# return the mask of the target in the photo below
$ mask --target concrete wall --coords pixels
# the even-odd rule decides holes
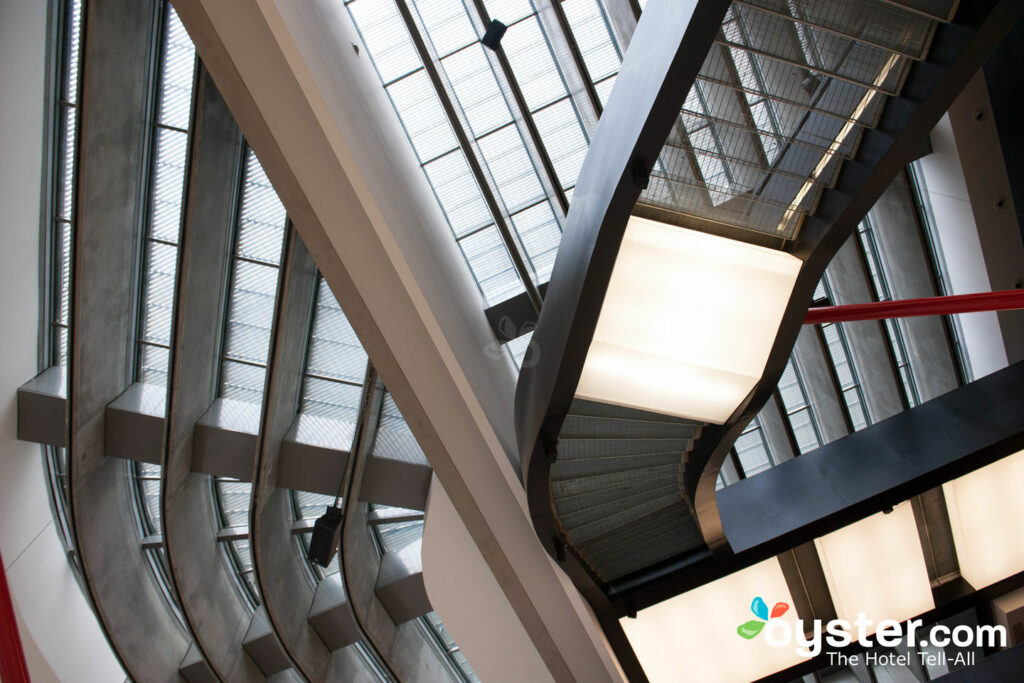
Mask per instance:
[[[0,229],[0,318],[4,323],[0,338],[0,545],[11,590],[19,613],[22,637],[33,681],[122,681],[125,677],[69,567],[51,513],[40,446],[16,441],[16,389],[39,371],[37,343],[40,317],[38,292],[40,252],[39,213],[46,90],[45,67],[48,3],[38,0],[6,0],[0,4],[0,154],[0,201],[4,222]]]

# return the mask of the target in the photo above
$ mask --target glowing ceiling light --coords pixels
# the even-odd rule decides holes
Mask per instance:
[[[977,590],[1024,570],[1024,497],[1020,494],[1024,486],[1024,450],[943,485],[956,549],[962,577]]]
[[[867,633],[873,633],[879,621],[886,619],[901,621],[934,609],[933,597],[913,511],[911,504],[901,504],[888,514],[879,513],[815,540],[816,545],[838,618],[854,622],[861,612],[874,623]]]
[[[726,421],[761,378],[802,262],[791,254],[635,217],[628,224],[577,390],[577,397],[720,424]]]
[[[790,592],[777,559],[773,558],[640,611],[635,618],[622,618],[620,623],[648,678],[653,683],[691,681],[706,683],[745,683],[787,668],[803,661],[794,646],[773,647],[757,625],[775,619],[786,621],[794,633],[797,617]],[[745,628],[746,635],[739,635],[740,628]],[[760,597],[759,605],[753,602]]]

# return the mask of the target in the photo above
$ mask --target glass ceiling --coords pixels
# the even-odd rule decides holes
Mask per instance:
[[[632,6],[627,0],[567,0],[555,3],[569,30],[564,32],[536,9],[547,4],[527,0],[349,0],[345,3],[489,307],[548,280],[565,213],[596,120],[615,80],[631,27],[617,27],[609,19],[609,6],[628,16]],[[942,0],[734,0],[661,154],[639,203],[669,211],[681,225],[708,220],[788,238],[795,237],[803,217],[812,212],[822,189],[834,183],[842,160],[852,158],[863,130],[875,125],[887,96],[898,94],[910,62],[925,56],[937,22],[948,18],[953,5]],[[491,17],[509,26],[499,55],[478,43]],[[581,77],[597,101],[589,101],[569,86]]]

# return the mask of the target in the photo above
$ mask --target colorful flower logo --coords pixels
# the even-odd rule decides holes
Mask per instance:
[[[769,614],[768,606],[762,597],[755,597],[751,605],[751,610],[758,619],[748,621],[737,627],[737,633],[745,639],[752,639],[760,633],[769,619],[774,619],[782,616],[788,611],[789,607],[788,603],[780,602],[776,603]]]

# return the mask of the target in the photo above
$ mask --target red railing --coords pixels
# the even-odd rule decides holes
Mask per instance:
[[[14,611],[14,607],[9,590],[2,555],[0,555],[0,682],[5,683],[29,683],[30,680]]]
[[[926,298],[809,308],[803,324],[813,324],[936,315],[1003,310],[1024,309],[1024,289]]]

